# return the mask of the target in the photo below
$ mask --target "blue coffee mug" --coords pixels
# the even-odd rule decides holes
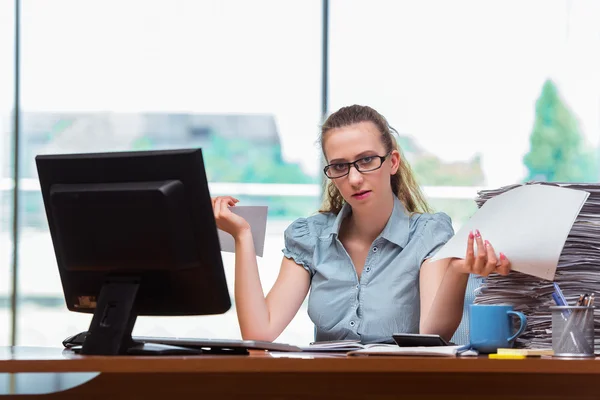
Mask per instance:
[[[482,353],[496,353],[498,348],[507,348],[512,347],[514,340],[523,333],[527,325],[527,321],[526,317],[523,313],[513,310],[513,306],[509,305],[495,305],[471,304],[469,318],[470,346]],[[513,334],[513,330],[512,315],[519,317],[520,321],[520,325],[518,331]]]

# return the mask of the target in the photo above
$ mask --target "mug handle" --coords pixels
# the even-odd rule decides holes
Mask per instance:
[[[507,311],[508,316],[513,315],[519,317],[520,321],[520,325],[518,330],[514,335],[509,338],[508,337],[508,342],[510,342],[517,338],[520,334],[521,335],[527,326],[527,321],[526,317],[522,312],[516,311]]]

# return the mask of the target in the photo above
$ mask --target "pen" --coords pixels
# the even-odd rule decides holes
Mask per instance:
[[[557,304],[563,306],[567,306],[568,304],[564,295],[558,284],[555,282],[553,283],[555,291],[555,292],[559,299],[562,304]]]
[[[563,332],[559,340],[558,348],[562,349],[566,340],[571,339],[576,350],[577,353],[582,351],[587,354],[593,354],[593,350],[584,336],[580,326],[582,319],[585,320],[588,310],[585,310],[583,313],[579,311],[577,312],[571,313],[563,328]],[[588,304],[588,294],[581,294],[576,304],[577,308]]]
[[[551,294],[553,299],[557,306],[565,306],[567,305],[563,303],[559,296],[556,292],[555,292]],[[566,321],[570,314],[569,311],[571,310],[563,310],[562,313],[564,320]]]

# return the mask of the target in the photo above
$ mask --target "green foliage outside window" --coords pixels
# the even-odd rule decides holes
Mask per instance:
[[[270,183],[285,183],[304,184],[319,183],[318,178],[305,174],[298,164],[285,162],[282,157],[280,147],[278,143],[252,141],[244,138],[237,138],[231,141],[216,134],[212,134],[209,145],[204,146],[202,150],[209,181],[214,182]]]
[[[551,80],[547,80],[543,86],[541,94],[536,103],[536,112],[534,124],[530,139],[530,149],[524,158],[524,163],[528,170],[526,181],[581,182],[598,182],[598,162],[595,150],[586,144],[580,130],[576,119],[572,112],[563,102],[556,86]]]

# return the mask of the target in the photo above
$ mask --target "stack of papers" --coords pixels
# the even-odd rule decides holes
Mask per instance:
[[[551,187],[569,189],[580,192],[584,197],[583,206],[578,210],[575,203],[565,202],[563,206],[546,215],[549,220],[565,215],[574,210],[578,211],[562,246],[555,245],[559,255],[554,267],[532,260],[533,270],[513,271],[506,277],[495,274],[488,277],[476,292],[475,303],[482,304],[512,304],[516,310],[524,312],[528,319],[528,326],[523,335],[516,340],[516,347],[529,348],[552,348],[552,329],[550,306],[556,305],[552,300],[553,280],[560,286],[568,303],[573,306],[581,293],[600,293],[600,184],[551,183],[541,182],[530,182],[524,185],[511,185],[494,190],[480,191],[476,200],[479,207],[499,195],[526,186]],[[551,248],[534,247],[535,238],[524,237],[522,242],[548,261]],[[536,233],[543,236],[554,235],[557,243],[561,232],[547,228],[542,224],[538,227],[548,231]],[[600,310],[596,310],[595,319],[595,331],[597,338],[600,333]],[[490,238],[488,238],[498,251],[506,251]],[[533,204],[515,204],[514,206],[529,208]],[[600,341],[596,340],[596,352],[600,352]],[[512,235],[517,233],[509,229],[506,235]],[[513,258],[506,250],[507,255],[513,262]],[[482,236],[487,239],[486,234],[482,231]],[[555,198],[547,200],[553,202]],[[543,203],[538,207],[545,207]]]

